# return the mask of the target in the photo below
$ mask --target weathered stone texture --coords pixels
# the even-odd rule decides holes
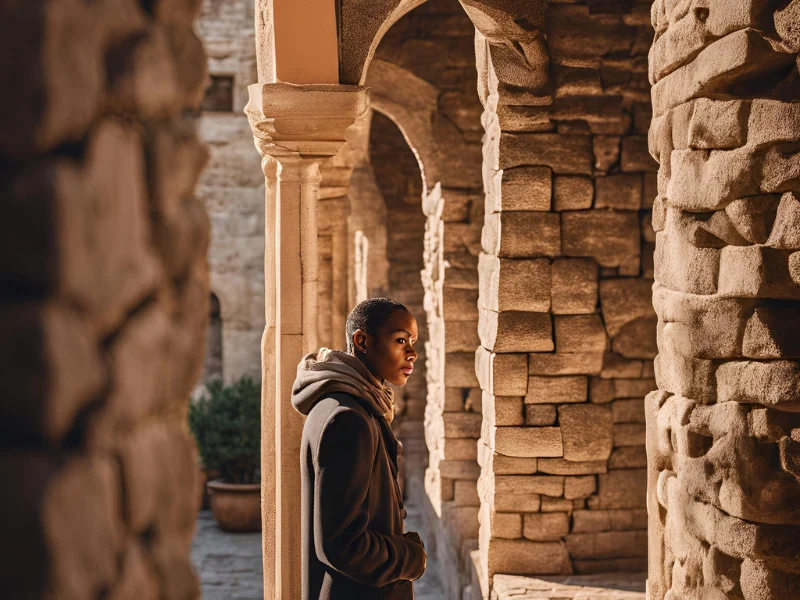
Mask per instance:
[[[732,2],[681,12],[674,3],[659,1],[652,6],[656,36],[650,55],[654,116],[649,142],[651,154],[661,163],[652,220],[656,233],[654,302],[658,318],[658,354],[655,371],[659,390],[648,395],[645,410],[647,424],[649,543],[649,595],[652,600],[707,596],[754,598],[776,600],[799,594],[800,586],[796,562],[800,516],[796,509],[800,488],[795,461],[798,420],[796,325],[800,287],[791,274],[791,254],[798,248],[796,206],[798,128],[796,115],[797,3]],[[639,412],[618,400],[613,403],[615,451],[611,461],[633,467],[642,464],[626,445],[643,439]],[[611,490],[616,482],[600,479],[601,502],[608,507],[620,507],[624,500]]]
[[[658,189],[655,163],[649,153],[647,133],[651,115],[646,63],[651,28],[646,3],[600,2],[527,2],[531,15],[520,21],[521,4],[462,1],[475,24],[480,96],[483,102],[485,213],[479,276],[480,348],[476,354],[476,371],[485,395],[480,455],[486,518],[481,520],[480,575],[488,583],[496,573],[516,573],[524,559],[509,554],[509,530],[495,536],[491,514],[514,512],[523,516],[523,535],[533,543],[557,542],[573,570],[581,572],[642,568],[642,534],[632,522],[618,520],[619,543],[636,538],[637,554],[631,555],[604,536],[602,553],[582,552],[581,548],[597,541],[593,534],[579,545],[564,542],[572,536],[570,515],[575,509],[587,512],[610,510],[605,504],[644,508],[645,474],[629,451],[644,455],[642,414],[635,407],[654,386],[652,365],[655,354],[657,322],[651,303],[655,235],[650,224],[659,217],[651,208]],[[520,492],[528,480],[502,479],[499,474],[533,474],[532,465],[507,461],[536,460],[537,476],[564,476],[556,496],[553,489],[529,489],[539,499],[526,502]],[[602,477],[625,482],[624,500],[617,499]],[[553,565],[530,560],[529,572],[552,572]],[[514,60],[517,68],[509,69],[509,47],[525,48]],[[519,200],[522,180],[528,185],[527,203]],[[517,373],[527,365],[527,381]]]
[[[0,11],[0,47],[15,63],[5,62],[0,143],[0,194],[3,205],[0,320],[7,391],[0,405],[2,447],[0,473],[15,491],[2,495],[3,594],[12,598],[195,597],[200,591],[188,556],[197,508],[196,450],[184,424],[189,395],[200,373],[208,309],[208,218],[193,189],[208,156],[188,114],[198,108],[206,77],[205,53],[192,27],[199,6],[186,2],[147,12],[138,3],[119,0],[106,2],[33,2],[4,4]]]

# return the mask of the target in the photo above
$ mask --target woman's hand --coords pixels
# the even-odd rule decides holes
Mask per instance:
[[[426,568],[427,556],[422,539],[418,533],[413,531],[401,534],[406,538],[418,544],[422,547],[423,559],[423,566],[422,573],[424,573]]]

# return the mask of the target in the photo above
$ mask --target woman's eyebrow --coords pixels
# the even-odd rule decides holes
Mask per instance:
[[[407,333],[409,337],[413,337],[413,335],[407,330],[403,329],[399,329],[395,331],[392,333],[402,332]]]

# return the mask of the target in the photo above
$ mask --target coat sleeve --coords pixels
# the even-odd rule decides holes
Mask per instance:
[[[386,535],[367,528],[369,518],[366,501],[377,444],[367,420],[355,410],[342,410],[332,414],[323,428],[316,451],[314,518],[315,549],[319,560],[354,580],[365,585],[381,587],[400,580],[414,580],[422,575],[424,568],[424,551],[421,545],[400,535]]]

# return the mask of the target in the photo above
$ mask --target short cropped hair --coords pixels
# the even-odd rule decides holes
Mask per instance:
[[[407,308],[402,304],[387,298],[371,298],[359,303],[351,312],[346,320],[347,352],[354,354],[353,337],[354,333],[359,329],[371,335],[375,335],[378,328],[386,323],[395,310],[404,310],[408,312]]]

